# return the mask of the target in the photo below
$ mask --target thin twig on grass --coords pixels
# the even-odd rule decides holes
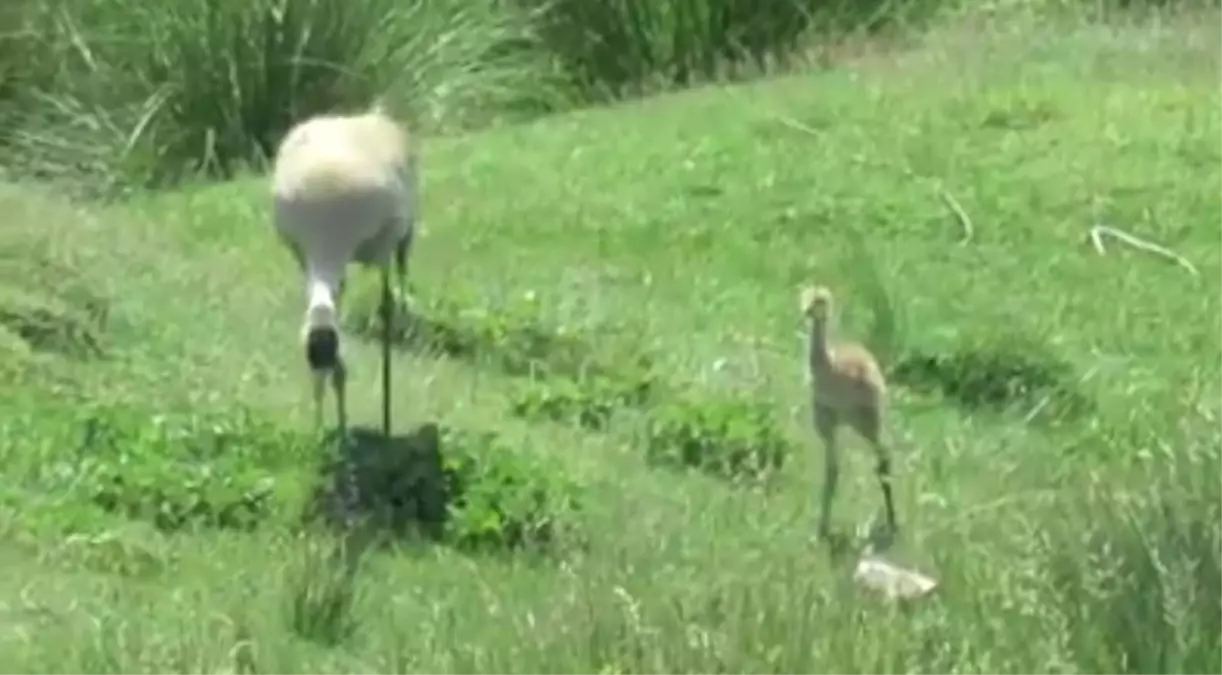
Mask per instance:
[[[959,223],[964,233],[959,243],[966,244],[970,242],[974,236],[974,226],[969,216],[952,194],[943,188],[939,187],[937,189],[940,197],[946,206],[952,211]]]
[[[1193,277],[1199,277],[1199,272],[1195,266],[1184,257],[1165,247],[1143,239],[1113,227],[1102,225],[1094,225],[1089,232],[1089,238],[1097,253],[1103,256],[1106,252],[1103,239],[1109,237],[1138,250],[1158,256],[1173,262],[1189,272]]]
[[[788,116],[777,114],[773,116],[777,122],[785,126],[802,133],[817,137],[825,135],[822,132]]]

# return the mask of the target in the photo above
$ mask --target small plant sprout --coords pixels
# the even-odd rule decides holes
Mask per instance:
[[[292,127],[277,150],[273,172],[274,222],[279,237],[292,252],[305,278],[307,301],[302,337],[312,378],[317,422],[322,423],[322,402],[328,377],[336,395],[337,420],[341,433],[346,433],[346,369],[342,355],[338,316],[347,265],[352,262],[381,269],[383,424],[386,435],[391,434],[390,336],[395,299],[389,279],[392,256],[397,271],[399,301],[406,302],[406,270],[416,220],[418,184],[417,161],[406,130],[376,104],[369,111],[354,115],[319,115]]]
[[[825,447],[825,473],[818,525],[819,537],[827,537],[829,533],[830,513],[839,475],[839,458],[835,433],[842,424],[852,427],[873,447],[877,459],[876,470],[881,486],[889,529],[894,532],[897,528],[891,485],[890,455],[881,438],[887,386],[876,357],[864,346],[851,342],[830,343],[830,337],[834,300],[831,290],[823,286],[807,286],[800,293],[800,309],[810,322],[809,361],[812,390],[813,424]]]

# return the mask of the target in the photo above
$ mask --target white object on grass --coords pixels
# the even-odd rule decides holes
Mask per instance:
[[[854,581],[865,588],[880,593],[889,600],[906,600],[917,599],[928,595],[938,587],[937,581],[927,575],[895,565],[880,558],[867,556],[860,559],[853,574]]]

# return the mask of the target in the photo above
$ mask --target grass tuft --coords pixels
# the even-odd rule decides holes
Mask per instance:
[[[62,66],[12,94],[12,125],[3,141],[13,155],[9,166],[25,175],[86,181],[97,189],[166,185],[199,178],[229,178],[246,169],[264,167],[282,136],[293,123],[315,113],[366,108],[377,97],[419,125],[435,129],[490,121],[515,107],[548,110],[556,104],[530,53],[507,46],[530,39],[529,25],[491,2],[368,0],[256,0],[183,0],[156,6],[124,0],[89,0],[85,3],[44,0],[29,9],[46,23],[39,47]]]

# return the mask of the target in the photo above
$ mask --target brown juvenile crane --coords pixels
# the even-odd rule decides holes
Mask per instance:
[[[827,537],[829,533],[830,513],[839,475],[839,456],[836,440],[837,429],[842,425],[850,426],[870,444],[876,455],[876,471],[882,490],[888,525],[892,533],[898,529],[892,497],[890,454],[881,437],[887,390],[884,376],[876,358],[866,347],[854,342],[832,342],[830,337],[834,302],[833,294],[827,287],[815,285],[803,288],[800,295],[801,310],[810,322],[809,353],[808,362],[812,383],[813,426],[825,445],[824,481],[818,525],[819,537]]]

